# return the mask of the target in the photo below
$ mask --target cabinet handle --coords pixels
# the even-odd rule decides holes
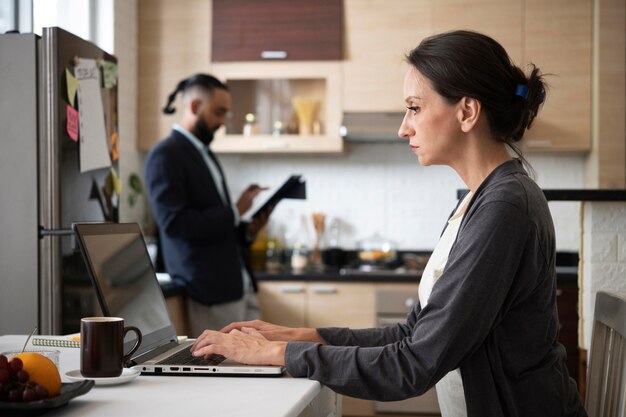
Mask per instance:
[[[540,148],[548,148],[552,146],[552,140],[529,140],[528,139],[527,144],[529,147]]]
[[[261,58],[264,59],[286,59],[288,55],[286,51],[262,51],[261,54]]]
[[[334,294],[338,292],[336,287],[314,287],[313,290],[314,294]]]
[[[563,290],[561,289],[557,289],[556,291],[556,295],[557,297],[562,296],[563,292]]]
[[[303,293],[304,291],[304,286],[282,286],[278,288],[281,293],[290,294],[294,294]]]

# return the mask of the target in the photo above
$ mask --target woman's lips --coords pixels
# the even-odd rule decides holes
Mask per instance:
[[[409,146],[414,153],[419,147],[414,145],[409,144]]]

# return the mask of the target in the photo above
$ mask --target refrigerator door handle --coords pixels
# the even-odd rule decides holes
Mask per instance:
[[[39,238],[41,239],[48,236],[64,236],[73,235],[74,233],[72,229],[46,229],[42,227],[44,226],[40,226],[39,229]]]

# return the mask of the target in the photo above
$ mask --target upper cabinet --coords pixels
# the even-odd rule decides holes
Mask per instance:
[[[549,89],[545,103],[533,125],[524,138],[527,151],[587,151],[591,149],[591,83],[592,27],[592,0],[525,0],[525,34],[524,63],[535,63],[545,75]]]
[[[391,2],[387,0],[345,0],[345,54],[343,66],[343,106],[345,112],[397,112],[403,110],[402,84],[407,67],[402,57],[419,43],[421,39],[429,34],[431,18],[431,2],[427,0],[395,0]]]
[[[233,106],[225,127],[217,132],[211,148],[217,153],[340,153],[343,149],[343,140],[339,134],[341,113],[341,66],[340,62],[310,61],[305,65],[295,62],[266,62],[216,63],[212,65],[214,74],[225,80],[232,95]]]
[[[520,60],[522,53],[522,6],[520,0],[398,0],[391,2],[383,0],[345,0],[346,52],[344,64],[344,111],[349,112],[389,112],[403,110],[402,85],[407,66],[403,58],[426,37],[433,34],[458,29],[473,29],[488,34],[503,44],[515,60]]]
[[[269,60],[274,59],[299,60],[338,60],[342,58],[342,0],[293,1],[289,0],[213,0],[212,47],[212,62]]]

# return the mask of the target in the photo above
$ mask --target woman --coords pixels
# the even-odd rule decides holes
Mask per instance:
[[[404,322],[389,328],[353,330],[341,328],[291,329],[258,321],[234,323],[219,332],[205,331],[191,348],[196,356],[218,354],[251,364],[285,364],[290,375],[316,379],[339,393],[366,399],[397,400],[419,395],[436,385],[443,416],[585,416],[575,385],[566,372],[564,347],[557,342],[558,324],[555,297],[555,241],[552,220],[542,191],[528,176],[519,159],[512,159],[508,151],[520,140],[537,113],[546,93],[540,72],[534,65],[529,76],[512,64],[505,50],[495,40],[475,32],[457,31],[433,36],[422,41],[406,58],[410,66],[404,81],[404,98],[407,110],[399,132],[423,165],[447,165],[455,170],[470,190],[451,217],[419,283],[419,304]]]

